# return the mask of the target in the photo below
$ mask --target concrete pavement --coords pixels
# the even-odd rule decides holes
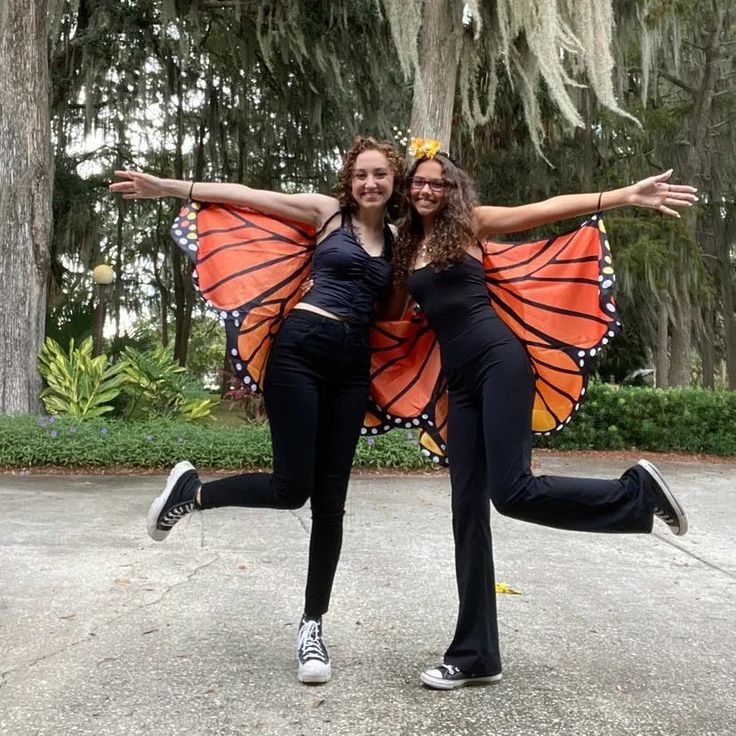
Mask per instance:
[[[196,514],[177,526],[165,543],[154,543],[145,534],[145,512],[165,479],[159,476],[0,476],[0,736],[237,734],[340,735],[633,736],[733,736],[736,732],[736,464],[659,463],[689,513],[691,533],[676,539],[660,523],[652,536],[610,536],[566,533],[493,516],[497,577],[523,593],[499,596],[505,679],[498,685],[441,693],[419,687],[418,672],[439,661],[451,635],[456,609],[447,475],[355,476],[350,488],[343,556],[325,629],[335,675],[326,686],[306,687],[295,680],[294,635],[301,610],[310,512],[228,509]],[[540,458],[537,472],[617,477],[628,463],[560,454]]]

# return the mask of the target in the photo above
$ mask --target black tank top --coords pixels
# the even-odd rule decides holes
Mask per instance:
[[[381,256],[371,256],[360,243],[354,233],[351,219],[347,213],[341,212],[341,225],[328,235],[317,247],[314,255],[312,276],[313,286],[301,300],[304,303],[319,307],[343,319],[362,324],[369,324],[375,303],[390,285],[392,276],[391,257],[393,237],[387,223],[384,227],[384,248]]]
[[[445,269],[436,272],[431,265],[415,270],[410,276],[408,286],[413,297],[419,305],[439,340],[443,366],[447,370],[459,367],[482,352],[497,335],[496,322],[499,318],[490,303],[483,265],[469,254],[464,259]]]

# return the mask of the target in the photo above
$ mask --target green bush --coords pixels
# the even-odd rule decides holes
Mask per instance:
[[[151,350],[143,351],[128,346],[122,352],[120,361],[123,379],[122,389],[127,399],[123,413],[125,417],[138,419],[151,417],[170,418],[177,417],[192,421],[208,417],[218,400],[208,396],[195,379],[186,374],[186,369],[177,363],[170,348],[158,347]]]
[[[64,417],[0,416],[0,467],[24,467],[54,466],[86,468],[119,466],[149,468],[166,468],[185,458],[198,466],[224,469],[265,468],[271,466],[272,460],[269,428],[266,423],[244,424],[240,427],[194,424],[183,421],[156,419],[145,421],[128,421],[120,419],[96,419],[80,422]],[[426,465],[415,444],[416,438],[405,431],[395,431],[386,436],[375,438],[375,442],[360,440],[355,465],[376,468],[420,468]]]
[[[719,455],[736,455],[736,392],[695,389],[660,389],[616,386],[591,382],[587,398],[576,417],[564,429],[548,437],[536,437],[536,446],[563,449],[621,449],[636,448],[649,451],[699,453]]]
[[[83,341],[79,347],[75,347],[74,337],[70,339],[68,352],[64,351],[56,341],[47,337],[38,358],[39,372],[47,385],[41,393],[41,398],[47,411],[51,414],[62,414],[79,419],[97,417],[113,411],[111,403],[119,395],[122,382],[120,374],[121,366],[110,365],[107,357],[103,355],[92,357],[93,341],[91,337]]]
[[[78,419],[88,419],[110,413],[122,413],[125,418],[178,418],[194,421],[209,417],[218,400],[210,396],[175,360],[171,350],[160,346],[150,350],[138,350],[129,345],[122,351],[117,362],[112,364],[107,355],[92,356],[93,346],[92,338],[88,338],[78,347],[70,340],[68,354],[52,339],[47,337],[38,359],[39,372],[47,384],[40,396],[48,413]]]
[[[87,468],[117,466],[164,469],[181,459],[189,459],[198,466],[231,470],[269,467],[272,461],[269,430],[267,423],[246,423],[234,426],[211,421],[202,425],[168,419],[131,420],[96,418],[81,422],[68,417],[0,416],[0,467],[36,467],[45,465]],[[638,449],[643,451],[686,452],[736,456],[736,392],[677,389],[625,388],[602,384],[591,384],[587,401],[577,416],[566,429],[547,438],[537,438],[537,446],[565,449]],[[418,452],[416,434],[412,431],[397,429],[384,436],[360,440],[355,460],[357,467],[417,469],[432,465]]]

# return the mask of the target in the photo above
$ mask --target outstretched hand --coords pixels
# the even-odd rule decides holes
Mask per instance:
[[[163,185],[163,180],[155,176],[136,171],[126,170],[117,170],[114,175],[124,181],[115,182],[110,185],[109,189],[114,192],[121,193],[124,199],[153,198],[157,198],[165,196]]]
[[[690,207],[699,200],[695,194],[697,189],[688,185],[673,184],[667,183],[674,171],[670,169],[664,173],[652,176],[635,183],[631,187],[630,204],[655,209],[667,215],[679,218],[679,213],[674,208]]]

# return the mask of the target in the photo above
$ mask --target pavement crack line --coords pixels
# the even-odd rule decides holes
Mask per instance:
[[[699,562],[710,569],[721,573],[732,579],[736,579],[736,573],[733,572],[709,561],[696,553],[678,544],[674,540],[656,533],[655,535],[660,541],[681,552],[693,559]]]
[[[139,604],[126,610],[93,628],[83,637],[64,646],[57,650],[43,655],[29,662],[24,663],[0,673],[0,689],[7,685],[8,676],[25,670],[29,670],[39,664],[66,652],[82,644],[89,643],[96,637],[98,632],[131,614],[159,603],[173,590],[189,583],[194,576],[202,570],[210,566],[221,559],[218,553],[213,558],[197,566],[182,580],[165,588],[155,600]]]
[[[289,512],[298,522],[304,532],[308,535],[310,534],[310,528],[305,522],[295,511],[290,509]]]

